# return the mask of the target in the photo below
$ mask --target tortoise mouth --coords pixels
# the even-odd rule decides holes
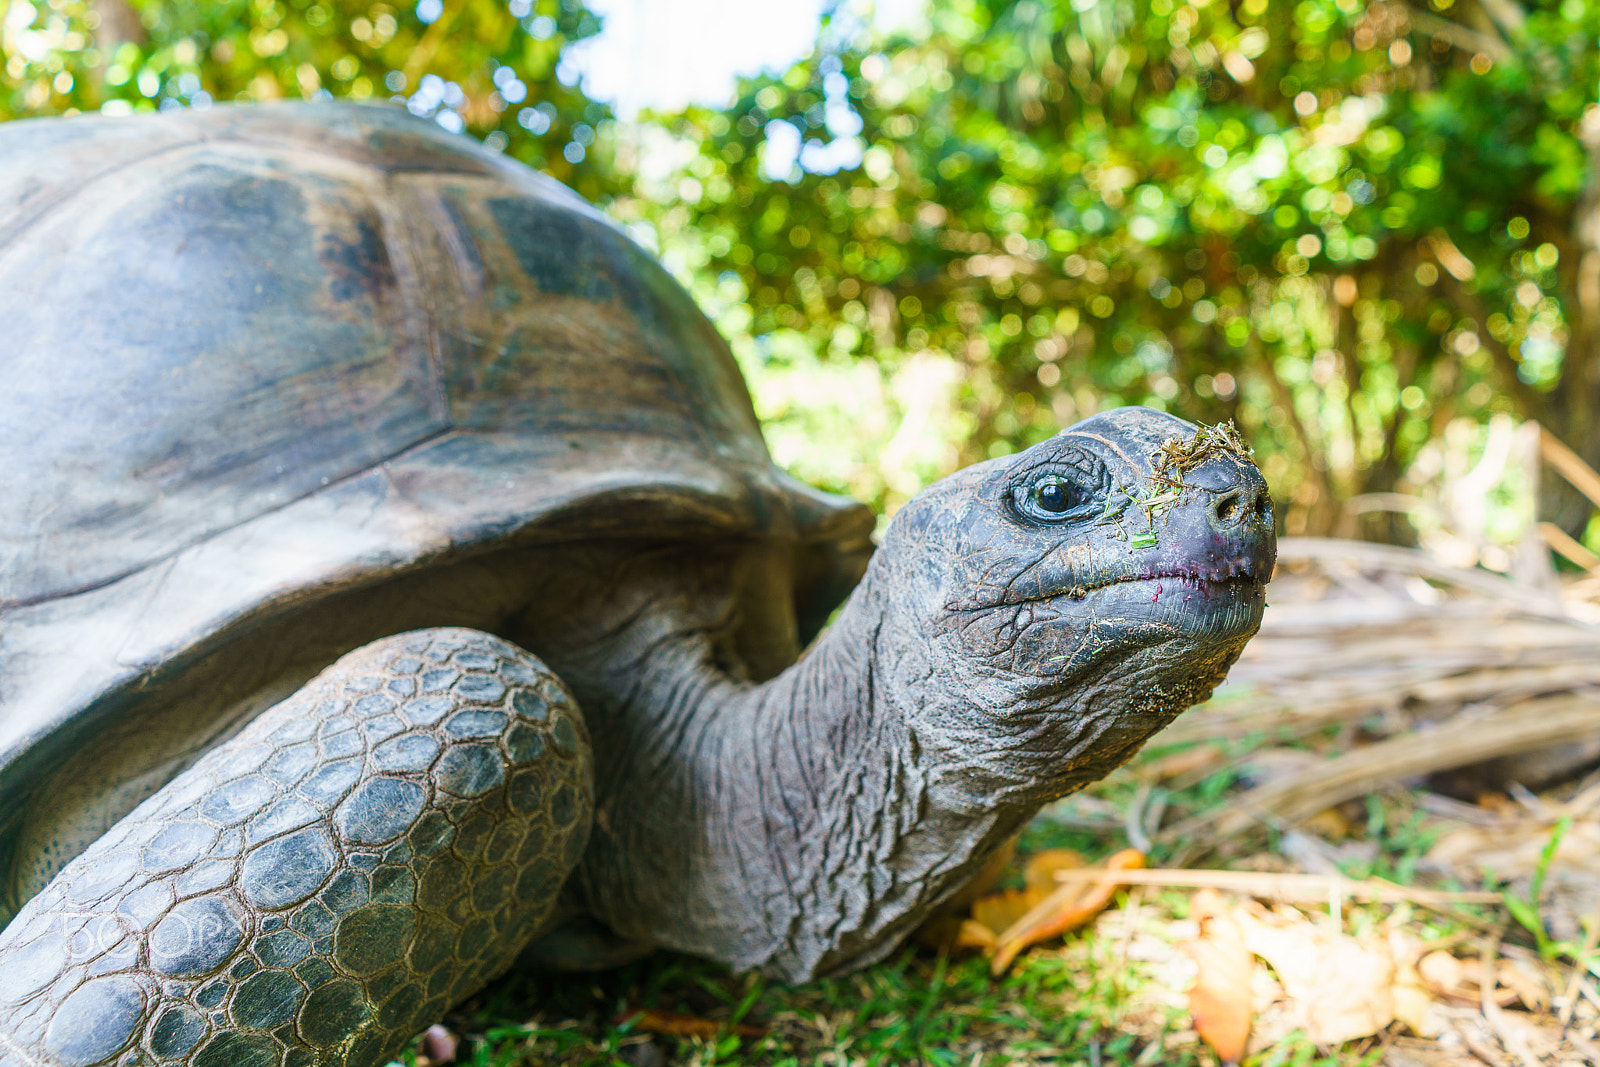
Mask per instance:
[[[1231,600],[1246,592],[1260,593],[1267,585],[1270,566],[1257,561],[1234,559],[1206,566],[1161,567],[1092,577],[1073,584],[1022,593],[1011,590],[1006,595],[975,602],[951,604],[947,608],[955,615],[969,615],[1026,604],[1048,609],[1049,605],[1082,602],[1093,594],[1116,595],[1118,591],[1131,592],[1131,587],[1141,584],[1154,584],[1151,601],[1165,602],[1167,592],[1182,591],[1189,600],[1197,594]]]
[[[1267,582],[1258,569],[1244,565],[1200,569],[1158,568],[1113,577],[1033,600],[1024,610],[1032,623],[1077,628],[1086,618],[1108,623],[1114,620],[1128,629],[1124,636],[1136,644],[1145,643],[1151,634],[1215,643],[1253,634],[1259,626],[1265,606]]]
[[[1191,591],[1212,592],[1262,586],[1267,582],[1251,561],[1230,561],[1216,566],[1162,569],[1110,576],[1102,580],[1082,584],[1067,590],[1039,598],[1043,600],[1053,599],[1063,595],[1075,600],[1084,599],[1089,593],[1122,585],[1153,582]]]
[[[1208,567],[1158,567],[1102,579],[1034,600],[1028,610],[1034,621],[1081,619],[1087,617],[1122,620],[1127,624],[1151,623],[1167,632],[1214,640],[1255,632],[1261,620],[1267,583],[1261,568],[1242,562]]]

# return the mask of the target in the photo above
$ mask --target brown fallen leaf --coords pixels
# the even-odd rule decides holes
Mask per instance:
[[[1504,818],[1514,818],[1524,813],[1524,809],[1509,796],[1504,793],[1491,790],[1486,790],[1479,793],[1477,800],[1479,806]]]
[[[614,1021],[618,1024],[628,1024],[633,1031],[681,1037],[713,1039],[725,1033],[732,1033],[744,1038],[759,1038],[765,1036],[765,1029],[745,1024],[735,1024],[659,1009],[650,1008],[621,1012]]]
[[[1005,842],[986,859],[976,875],[940,909],[943,913],[954,915],[967,912],[976,900],[990,893],[1002,880],[1016,855],[1016,837]]]
[[[1084,868],[1085,862],[1080,854],[1068,849],[1047,849],[1033,855],[1024,867],[1024,888],[1020,890],[1006,890],[981,896],[971,902],[971,921],[986,927],[991,934],[987,948],[991,948],[1001,932],[1006,930],[1037,906],[1059,887],[1056,878],[1057,872]],[[961,934],[959,926],[950,931],[949,947],[954,947]],[[980,936],[968,931],[966,937]]]
[[[1197,970],[1195,981],[1189,993],[1189,1008],[1197,1032],[1224,1063],[1237,1063],[1245,1053],[1253,1017],[1252,986],[1254,959],[1244,943],[1243,935],[1224,898],[1214,890],[1204,889],[1194,895],[1190,915],[1200,923],[1200,937],[1183,945],[1183,950],[1194,960]]]
[[[1395,1019],[1419,1037],[1429,1038],[1436,1037],[1448,1027],[1448,1021],[1427,981],[1419,973],[1418,967],[1424,955],[1423,945],[1416,936],[1402,929],[1391,929],[1388,934],[1389,951],[1395,965],[1395,976],[1392,991]]]
[[[1385,941],[1375,937],[1358,939],[1310,921],[1301,913],[1285,906],[1272,912],[1253,902],[1238,906],[1233,913],[1249,950],[1267,962],[1277,974],[1288,996],[1297,1004],[1301,1026],[1314,1043],[1333,1045],[1377,1033],[1394,1019],[1395,962]]]
[[[912,933],[912,941],[919,946],[930,951],[951,953],[957,950],[957,943],[961,935],[964,923],[972,920],[964,920],[958,915],[938,914],[924,922]]]
[[[997,938],[999,933],[1007,929],[1028,912],[1043,898],[1039,895],[1026,890],[1004,890],[978,899],[972,906],[972,920],[985,927]]]
[[[1328,808],[1311,816],[1300,824],[1300,829],[1331,843],[1338,843],[1346,840],[1352,835],[1354,828],[1349,818],[1337,808]]]
[[[960,950],[988,952],[993,950],[996,944],[996,935],[991,928],[973,919],[966,919],[961,922],[953,942],[952,949]]]
[[[1481,970],[1478,960],[1462,960],[1445,951],[1437,950],[1426,954],[1417,962],[1416,969],[1426,988],[1436,996],[1475,1003],[1480,1000],[1482,993]],[[1496,989],[1496,1001],[1505,1007],[1515,999],[1515,993],[1508,989]]]
[[[1060,886],[1056,874],[1060,871],[1086,868],[1086,862],[1082,855],[1071,849],[1045,849],[1032,855],[1024,866],[1024,882],[1027,890],[1037,893],[1040,900],[1052,893]]]
[[[1417,971],[1426,987],[1436,996],[1469,1003],[1479,1003],[1484,994],[1485,970],[1483,962],[1477,959],[1460,959],[1443,950],[1427,953],[1417,964]],[[1538,1011],[1548,1009],[1550,997],[1541,975],[1529,966],[1511,959],[1498,958],[1494,966],[1493,1001],[1502,1008],[1520,1003],[1527,1008]]]
[[[1000,933],[991,963],[991,975],[1003,974],[1019,953],[1029,946],[1061,935],[1087,923],[1108,905],[1118,888],[1117,882],[1108,880],[1096,883],[1067,883],[1056,888]],[[1136,849],[1126,849],[1109,858],[1103,869],[1109,872],[1144,867],[1145,855]]]

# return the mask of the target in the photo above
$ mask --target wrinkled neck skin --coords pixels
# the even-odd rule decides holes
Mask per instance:
[[[985,689],[963,658],[948,655],[954,636],[929,634],[922,588],[890,543],[875,557],[867,575],[831,627],[800,661],[764,685],[736,681],[717,666],[707,625],[688,609],[672,612],[664,595],[650,611],[629,610],[630,628],[608,643],[588,645],[613,652],[573,671],[597,749],[599,807],[589,849],[572,885],[582,907],[628,941],[683,951],[793,982],[865,965],[889,953],[943,900],[960,889],[990,855],[1045,803],[1104,776],[1187,706],[1208,695],[1244,642],[1218,648],[1188,682],[1172,682],[1174,660],[1193,648],[1114,650],[1050,681],[1048,691],[1005,707],[985,706],[963,695]],[[587,693],[581,679],[629,677],[627,694]]]
[[[900,679],[926,674],[918,635],[906,632],[891,609],[882,567],[876,561],[833,625],[800,661],[764,685],[735,681],[716,666],[704,636],[691,631],[655,635],[648,643],[652,657],[633,693],[642,701],[667,696],[661,704],[613,709],[598,726],[586,709],[597,747],[599,811],[576,886],[587,909],[626,939],[719,959],[737,970],[754,968],[794,982],[874,960],[893,948],[932,904],[952,890],[1033,810],[947,811],[939,794],[951,791],[908,722],[916,715]],[[641,616],[639,625],[671,629],[659,614]]]

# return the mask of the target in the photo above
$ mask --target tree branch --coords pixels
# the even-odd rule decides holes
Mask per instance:
[[[1413,29],[1447,41],[1453,46],[1463,51],[1487,54],[1492,60],[1501,61],[1511,58],[1513,49],[1503,39],[1468,28],[1450,20],[1408,7],[1406,14]]]
[[[1515,0],[1479,0],[1480,6],[1507,35],[1516,36],[1522,31],[1527,19],[1526,13]]]

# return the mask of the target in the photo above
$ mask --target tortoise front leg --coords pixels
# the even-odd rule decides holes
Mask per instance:
[[[69,865],[0,932],[0,1067],[179,1063],[199,1067],[299,1067],[313,1063],[361,1067],[388,1061],[409,1037],[505,968],[546,922],[560,887],[585,847],[593,806],[592,765],[581,715],[563,684],[535,658],[501,639],[468,629],[437,629],[389,637],[348,654],[147,800]]]

